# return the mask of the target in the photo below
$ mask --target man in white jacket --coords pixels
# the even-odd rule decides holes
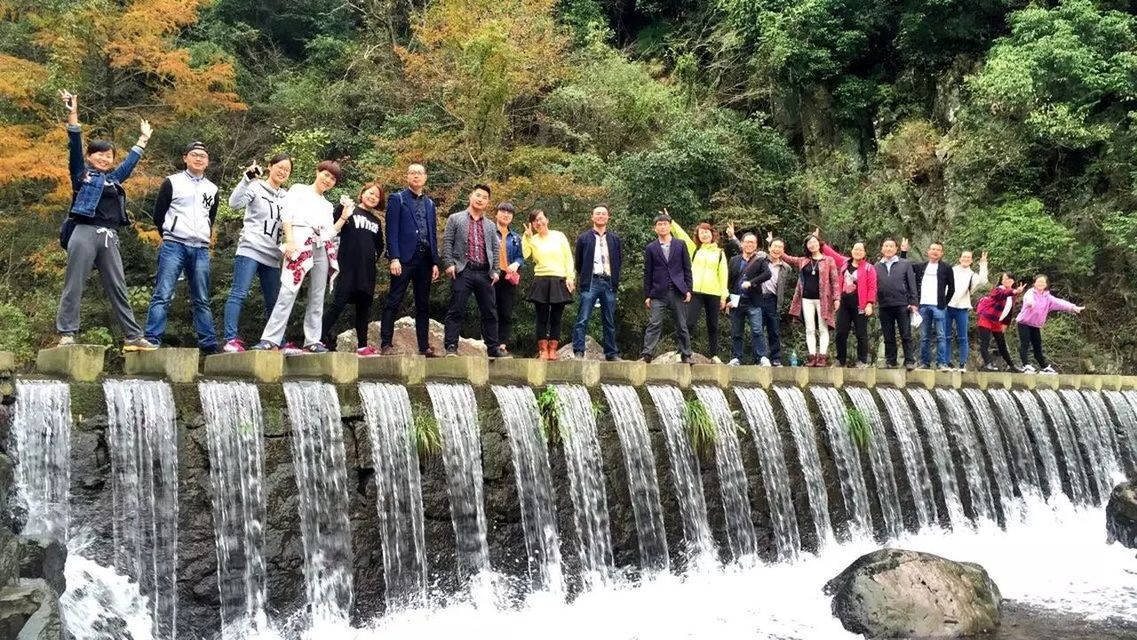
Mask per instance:
[[[953,295],[948,302],[946,317],[946,334],[948,338],[948,355],[950,364],[950,348],[951,336],[955,336],[959,351],[959,371],[966,371],[969,355],[969,319],[972,306],[972,293],[978,289],[988,287],[989,281],[987,251],[981,254],[978,274],[971,268],[974,260],[972,251],[962,251],[958,264],[953,267],[952,272],[955,286]]]
[[[195,141],[187,145],[184,156],[185,170],[167,177],[161,185],[153,213],[154,222],[162,234],[155,285],[148,312],[145,334],[150,343],[160,345],[166,328],[168,308],[179,276],[185,273],[192,304],[192,313],[199,346],[203,352],[212,353],[217,350],[217,340],[209,300],[210,278],[210,261],[209,250],[212,238],[212,227],[218,208],[218,188],[203,174],[209,163],[209,156],[204,143]]]

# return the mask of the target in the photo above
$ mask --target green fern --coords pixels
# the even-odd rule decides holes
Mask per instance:
[[[537,397],[537,401],[539,416],[539,423],[542,435],[548,444],[560,444],[562,435],[561,430],[562,418],[556,388],[552,386],[546,386]]]
[[[433,412],[429,408],[422,405],[416,405],[412,410],[412,429],[411,434],[419,454],[422,457],[431,457],[441,452],[442,448],[442,441],[437,420]]]
[[[848,432],[855,446],[862,450],[867,447],[872,434],[872,430],[870,424],[862,412],[854,408],[849,408],[846,413]]]
[[[718,438],[717,426],[703,403],[697,399],[692,399],[684,402],[682,415],[692,447],[697,454],[705,456],[712,450]]]

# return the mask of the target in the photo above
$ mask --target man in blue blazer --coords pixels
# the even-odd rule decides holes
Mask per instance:
[[[682,362],[690,364],[691,358],[690,340],[687,325],[687,308],[686,303],[690,302],[693,280],[691,261],[685,244],[671,237],[671,216],[661,212],[655,219],[654,224],[657,240],[648,244],[645,250],[644,290],[646,296],[645,305],[650,311],[641,359],[646,362],[651,361],[661,336],[664,314],[670,308],[676,326],[678,343]]]
[[[410,285],[414,285],[414,314],[419,354],[429,357],[438,357],[429,344],[429,291],[431,283],[439,279],[439,256],[437,244],[437,225],[435,203],[424,191],[427,176],[425,167],[419,163],[408,166],[406,178],[408,187],[389,196],[386,208],[386,253],[390,262],[391,284],[382,311],[380,335],[382,355],[393,355],[394,322]]]

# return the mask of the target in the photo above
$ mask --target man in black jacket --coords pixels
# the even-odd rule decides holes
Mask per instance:
[[[915,311],[918,298],[915,274],[910,263],[897,255],[897,242],[889,237],[882,244],[881,252],[883,257],[875,266],[878,282],[877,305],[885,347],[885,359],[887,368],[897,367],[896,333],[899,328],[904,358],[905,369],[914,370],[914,359],[911,352],[911,327],[908,314]]]
[[[641,359],[646,362],[651,361],[661,336],[664,314],[670,309],[675,321],[679,351],[682,363],[691,363],[691,350],[686,311],[686,303],[690,302],[693,285],[693,276],[690,256],[684,243],[671,237],[671,217],[662,213],[654,219],[654,228],[658,238],[647,245],[645,252],[644,281],[645,305],[650,311],[649,322],[645,331],[644,344]]]
[[[756,365],[770,366],[771,362],[768,356],[767,342],[763,324],[764,314],[760,300],[762,296],[762,284],[771,279],[771,272],[766,255],[757,252],[758,240],[754,233],[745,233],[740,242],[742,253],[731,258],[728,264],[728,278],[730,298],[732,357],[728,364],[736,366],[741,364],[744,348],[744,323],[749,325]]]
[[[912,264],[917,287],[917,296],[920,315],[922,319],[921,344],[921,368],[931,367],[931,337],[934,330],[937,340],[937,369],[948,369],[948,340],[946,328],[947,306],[955,291],[955,283],[951,267],[941,262],[944,247],[938,242],[934,242],[928,247],[927,256],[929,261]],[[900,247],[901,257],[906,258],[909,247],[908,239],[903,238]]]
[[[596,204],[591,213],[592,228],[579,235],[575,242],[574,259],[577,286],[579,291],[579,307],[573,331],[573,351],[576,358],[584,357],[588,327],[593,310],[599,302],[603,327],[603,345],[606,361],[620,361],[616,341],[615,320],[616,298],[622,265],[622,240],[608,228],[610,213],[608,204]]]

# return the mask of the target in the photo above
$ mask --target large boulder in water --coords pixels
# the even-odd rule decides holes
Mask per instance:
[[[1126,547],[1137,549],[1137,482],[1130,481],[1119,484],[1113,490],[1106,508],[1106,525],[1109,542],[1118,542]]]
[[[956,562],[931,554],[899,549],[883,549],[863,556],[826,584],[825,592],[833,597],[831,610],[849,632],[864,634],[867,638],[950,638],[970,636],[990,631],[999,626],[1001,594],[983,567],[976,564]]]

